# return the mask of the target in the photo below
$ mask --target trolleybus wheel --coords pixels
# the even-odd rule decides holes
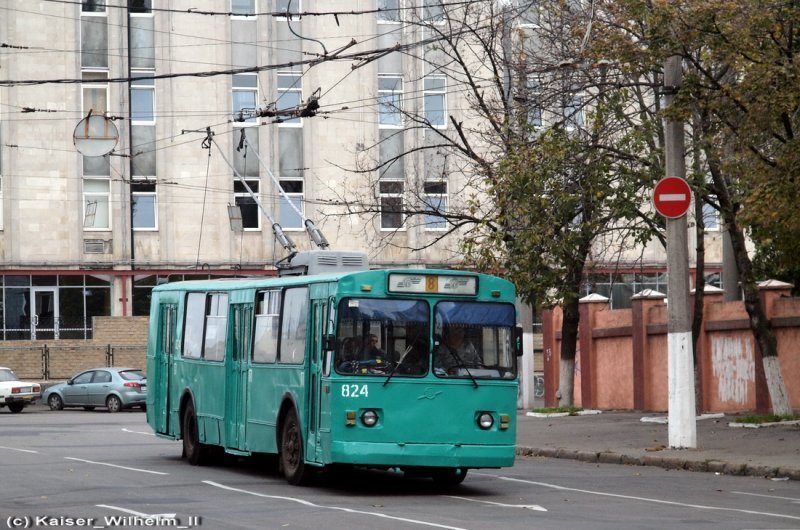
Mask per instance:
[[[281,431],[280,458],[280,463],[285,477],[290,484],[299,485],[306,483],[310,477],[311,471],[305,464],[304,460],[303,441],[299,423],[294,409],[290,409],[287,413],[284,419]]]
[[[431,473],[431,476],[435,483],[444,486],[454,486],[462,483],[467,475],[467,469],[461,468],[438,468]]]
[[[202,444],[199,440],[196,415],[193,404],[188,403],[184,412],[182,424],[183,452],[189,463],[193,465],[206,465],[209,461],[210,448],[206,444]]]

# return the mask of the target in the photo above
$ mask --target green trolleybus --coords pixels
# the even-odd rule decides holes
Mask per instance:
[[[512,466],[515,455],[515,418],[518,384],[516,355],[521,354],[513,284],[493,276],[450,270],[366,270],[304,276],[176,282],[153,289],[147,356],[148,389],[147,420],[158,436],[183,441],[183,454],[191,464],[205,464],[216,449],[235,455],[277,454],[280,467],[290,484],[303,484],[316,469],[342,464],[400,470],[453,485],[462,482],[468,469]]]

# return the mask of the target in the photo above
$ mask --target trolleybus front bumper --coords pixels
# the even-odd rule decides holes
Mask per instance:
[[[420,466],[474,468],[496,468],[513,466],[516,448],[514,445],[479,445],[457,444],[352,442],[338,441],[331,444],[331,459],[333,463],[373,466]]]

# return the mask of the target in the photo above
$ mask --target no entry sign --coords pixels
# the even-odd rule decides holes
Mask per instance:
[[[691,203],[691,190],[688,184],[685,180],[678,177],[666,177],[658,182],[654,188],[653,197],[653,204],[657,212],[663,216],[669,218],[678,218],[686,214]]]

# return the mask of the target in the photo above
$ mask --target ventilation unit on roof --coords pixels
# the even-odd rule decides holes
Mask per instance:
[[[310,250],[296,253],[285,261],[277,263],[279,276],[304,275],[310,275],[343,272],[351,272],[369,270],[368,258],[366,252],[354,251]]]

